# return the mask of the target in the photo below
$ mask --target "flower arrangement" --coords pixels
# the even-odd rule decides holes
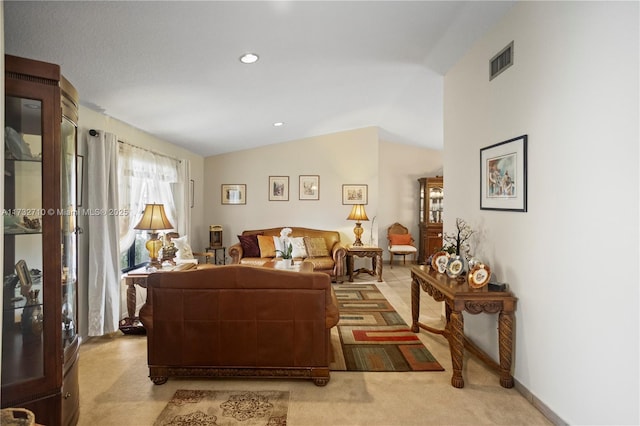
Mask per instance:
[[[276,253],[280,253],[283,259],[292,259],[292,255],[293,247],[290,241],[289,236],[292,232],[292,228],[283,228],[280,233],[280,239],[282,243],[283,250],[276,250]]]
[[[444,233],[443,238],[445,244],[443,247],[443,251],[447,251],[451,254],[461,255],[463,250],[467,257],[470,256],[470,251],[471,249],[468,241],[474,232],[464,219],[456,218],[456,227],[457,231],[453,233]]]

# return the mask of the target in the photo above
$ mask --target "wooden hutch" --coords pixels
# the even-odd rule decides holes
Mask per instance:
[[[77,309],[77,248],[76,207],[78,94],[74,87],[62,76],[58,65],[5,55],[4,237],[1,402],[1,407],[23,407],[35,413],[37,423],[51,426],[76,424],[79,417],[79,393],[78,370],[79,345]]]
[[[418,179],[419,185],[419,236],[418,263],[424,264],[429,256],[442,247],[443,243],[442,239],[443,225],[443,197],[444,193],[442,176],[424,177]]]

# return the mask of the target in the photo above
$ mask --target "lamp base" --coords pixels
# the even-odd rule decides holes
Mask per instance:
[[[150,261],[148,267],[154,267],[160,270],[161,266],[161,263],[158,258],[159,251],[162,247],[162,241],[158,239],[158,233],[150,232],[150,238],[147,242],[145,246],[149,252]]]
[[[361,240],[361,237],[364,231],[364,230],[361,226],[361,222],[356,222],[356,226],[354,228],[355,241],[352,246],[362,246],[364,245]]]

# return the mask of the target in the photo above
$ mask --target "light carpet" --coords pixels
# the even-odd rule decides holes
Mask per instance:
[[[156,421],[153,426],[239,426],[285,426],[287,421],[289,391],[225,391],[191,390],[178,389]]]
[[[340,321],[332,330],[333,359],[330,365],[331,371],[443,371],[444,369],[386,299],[373,282],[353,284],[334,284],[334,290],[339,303]]]

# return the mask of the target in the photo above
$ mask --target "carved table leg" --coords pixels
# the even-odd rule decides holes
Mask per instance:
[[[500,369],[500,383],[502,387],[511,388],[514,386],[514,381],[511,372],[513,341],[513,314],[510,312],[500,312],[499,317],[499,324],[498,328],[499,334],[499,347]]]
[[[373,259],[373,262],[375,266],[375,273],[378,277],[378,282],[382,282],[383,281],[382,276],[382,266],[383,268],[382,256],[379,252]]]
[[[420,307],[420,287],[418,281],[413,277],[411,284],[411,295],[412,317],[412,322],[411,331],[415,333],[419,333],[419,327],[418,323]]]
[[[354,256],[347,256],[347,270],[349,277],[349,282],[353,282],[354,266]]]
[[[132,322],[135,317],[136,299],[136,294],[135,283],[132,281],[127,281],[127,290],[126,294],[127,298],[127,313],[128,317]]]
[[[448,324],[449,334],[449,341],[452,363],[453,373],[451,381],[452,386],[458,388],[464,388],[464,381],[462,375],[464,344],[464,321],[462,313],[458,311],[451,311],[450,320]]]

